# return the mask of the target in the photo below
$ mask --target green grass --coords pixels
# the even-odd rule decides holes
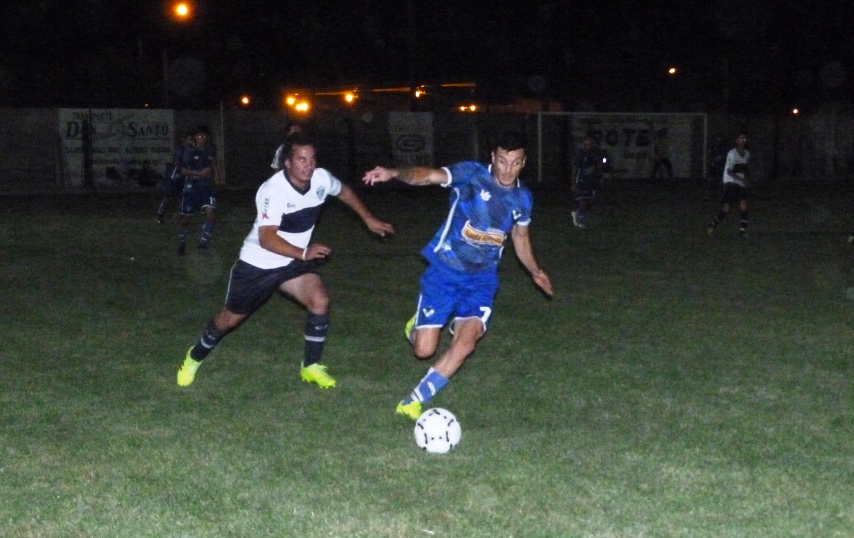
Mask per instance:
[[[766,187],[755,194],[750,239],[738,239],[732,215],[710,239],[703,230],[715,207],[692,188],[671,191],[625,186],[590,214],[588,230],[572,228],[567,193],[539,189],[532,231],[538,258],[555,282],[555,299],[543,298],[507,248],[491,328],[469,361],[433,404],[453,410],[463,425],[462,445],[446,456],[432,456],[416,450],[411,423],[393,415],[394,406],[422,376],[428,364],[414,360],[401,332],[414,304],[422,264],[417,254],[444,215],[445,192],[428,189],[387,189],[365,194],[367,205],[399,228],[393,240],[375,240],[339,203],[330,201],[314,237],[333,248],[332,259],[322,269],[333,300],[331,329],[324,360],[340,385],[326,392],[298,381],[303,313],[296,305],[276,297],[218,347],[189,389],[175,385],[176,366],[224,297],[227,274],[254,216],[252,192],[224,192],[211,257],[173,255],[175,228],[154,223],[155,198],[143,196],[7,199],[0,203],[0,313],[5,325],[0,346],[0,535],[12,537],[431,537],[848,537],[854,535],[854,393],[854,249],[844,241],[853,223],[842,187],[818,194]]]

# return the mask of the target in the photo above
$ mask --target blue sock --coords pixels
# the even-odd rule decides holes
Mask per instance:
[[[425,403],[429,401],[432,397],[446,386],[449,380],[436,371],[431,367],[427,373],[410,395],[405,398],[403,404],[407,405],[415,400]]]
[[[202,231],[202,235],[200,240],[200,244],[205,245],[209,242],[212,236],[214,229],[214,223],[207,221],[203,224]]]

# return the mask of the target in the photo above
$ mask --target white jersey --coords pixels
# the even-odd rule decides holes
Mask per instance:
[[[297,191],[287,179],[284,171],[277,172],[260,186],[255,197],[257,215],[252,229],[244,241],[239,257],[243,261],[261,269],[273,269],[288,265],[294,259],[280,255],[263,248],[259,242],[259,226],[278,226],[277,234],[291,244],[302,249],[307,248],[326,197],[339,195],[342,189],[342,183],[325,169],[317,168],[312,175],[308,191],[304,193]]]
[[[285,146],[286,145],[282,144],[278,146],[274,154],[274,156],[270,166],[274,170],[281,170],[281,159]]]
[[[749,151],[745,149],[743,154],[739,153],[738,148],[733,148],[728,152],[723,174],[723,183],[734,183],[744,187],[748,187],[747,175],[748,171],[748,164],[750,156]],[[729,174],[729,170],[733,170],[735,178]]]

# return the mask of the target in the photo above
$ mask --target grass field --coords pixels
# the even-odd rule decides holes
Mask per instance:
[[[5,325],[0,344],[0,535],[6,537],[831,537],[854,537],[854,393],[854,249],[845,240],[854,223],[846,189],[759,188],[753,205],[751,238],[739,239],[732,215],[711,238],[704,231],[715,205],[694,188],[664,189],[622,185],[590,214],[586,231],[572,228],[566,192],[538,189],[532,233],[538,257],[555,282],[554,300],[540,295],[507,248],[490,330],[466,365],[432,404],[453,410],[463,426],[462,444],[449,455],[432,456],[416,450],[411,423],[393,414],[394,406],[422,376],[428,365],[413,359],[401,328],[413,309],[422,265],[417,253],[444,216],[445,194],[438,189],[386,189],[364,194],[367,205],[399,228],[393,240],[375,240],[341,204],[330,201],[314,236],[334,249],[323,271],[333,302],[325,360],[339,387],[324,392],[299,381],[304,315],[296,305],[276,297],[218,347],[188,389],[175,385],[176,366],[224,298],[227,273],[254,218],[253,192],[224,192],[211,256],[174,256],[175,227],[155,224],[155,195],[0,199],[0,310]]]

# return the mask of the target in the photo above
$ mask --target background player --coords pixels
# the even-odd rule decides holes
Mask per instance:
[[[586,212],[591,208],[596,198],[597,192],[601,187],[603,175],[603,155],[596,144],[593,136],[588,134],[584,137],[581,148],[576,151],[573,159],[571,189],[578,208],[571,213],[573,224],[579,228],[586,228]]]
[[[183,155],[186,150],[194,146],[194,133],[188,132],[184,137],[181,143],[174,148],[172,162],[164,177],[163,184],[163,197],[158,207],[157,214],[157,221],[162,224],[165,219],[165,214],[171,201],[180,197],[184,186],[184,177],[181,173]]]
[[[181,174],[185,176],[185,183],[181,203],[179,218],[178,255],[184,255],[186,246],[190,217],[202,210],[206,213],[198,248],[203,250],[207,248],[214,230],[216,205],[215,186],[221,183],[216,158],[216,147],[210,140],[210,130],[205,126],[199,126],[194,133],[194,146],[185,150],[183,156]]]
[[[735,142],[736,146],[728,152],[723,177],[723,189],[718,209],[707,230],[709,235],[713,234],[715,229],[730,211],[730,204],[738,202],[740,210],[739,233],[742,237],[746,237],[749,220],[748,209],[749,191],[748,193],[749,182],[748,165],[751,153],[746,149],[747,137],[745,133],[739,133]]]

